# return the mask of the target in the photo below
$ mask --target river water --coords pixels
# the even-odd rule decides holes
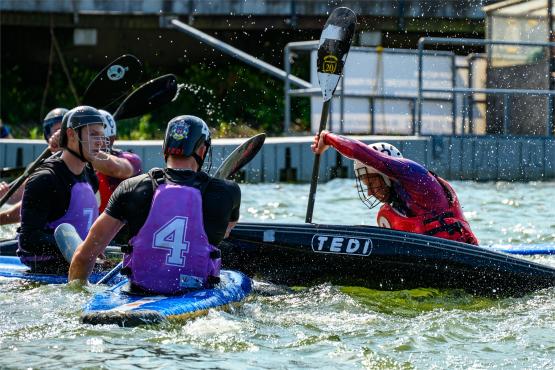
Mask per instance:
[[[418,289],[407,291],[386,292],[359,288],[324,285],[297,289],[293,294],[266,297],[254,295],[232,312],[212,311],[206,316],[183,323],[130,329],[111,326],[92,327],[79,323],[80,308],[100,286],[77,291],[64,286],[38,285],[22,281],[3,279],[0,284],[0,368],[209,368],[242,369],[256,368],[319,369],[394,368],[411,369],[552,368],[555,359],[555,287],[518,298],[492,299],[472,296],[457,290]],[[454,182],[468,219],[482,244],[507,243],[528,244],[555,243],[555,183],[496,183]],[[309,185],[260,184],[243,186],[242,221],[303,222]],[[358,200],[353,180],[335,180],[319,186],[313,220],[319,223],[375,225],[375,211],[370,211]],[[555,256],[535,256],[531,260],[555,266]],[[14,228],[0,228],[0,239],[13,235]]]

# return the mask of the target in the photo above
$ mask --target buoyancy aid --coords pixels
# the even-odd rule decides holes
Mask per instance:
[[[100,199],[99,212],[103,212],[105,209],[112,194],[118,186],[124,179],[109,176],[98,171],[96,173],[99,183],[98,192]],[[117,149],[111,149],[110,154],[111,154],[119,158],[123,158],[128,159],[134,168],[134,172],[133,176],[139,175],[140,171],[140,167],[138,169],[136,168],[134,162],[130,160],[130,156],[138,157],[131,153],[127,152]],[[140,159],[139,161],[139,166],[140,166]]]
[[[388,204],[384,204],[380,209],[377,216],[378,226],[397,230],[429,235],[441,238],[478,245],[478,240],[471,230],[469,224],[465,218],[461,207],[455,192],[448,182],[432,173],[432,174],[442,186],[449,201],[449,208],[438,212],[432,212],[427,214],[409,217],[401,214]]]
[[[65,214],[60,218],[47,224],[48,229],[54,230],[59,225],[63,223],[68,223],[74,226],[82,240],[85,239],[92,225],[98,216],[98,204],[96,200],[96,197],[91,186],[88,182],[77,182],[72,186],[69,206]]]
[[[114,178],[113,178],[102,173],[97,171],[96,175],[97,175],[99,183],[99,187],[98,189],[100,201],[99,210],[101,212],[103,212],[107,205],[110,197],[113,192],[119,183],[115,183]]]
[[[72,185],[69,205],[67,210],[63,216],[54,221],[47,223],[46,227],[53,233],[57,226],[63,223],[68,223],[74,226],[81,239],[85,239],[90,228],[98,216],[98,206],[95,195],[91,186],[88,182],[78,182]],[[17,253],[23,263],[33,268],[38,268],[37,263],[44,264],[41,268],[45,269],[50,268],[56,268],[56,261],[63,261],[63,258],[59,251],[52,250],[39,253],[28,251],[22,246],[20,241]]]
[[[150,211],[144,224],[137,234],[130,241],[128,248],[124,249],[124,266],[122,270],[128,277],[133,287],[148,293],[173,295],[185,292],[192,289],[207,288],[218,282],[221,264],[220,251],[209,243],[203,224],[202,191],[195,187],[185,186],[167,182],[163,171],[158,169],[150,172],[155,190]]]

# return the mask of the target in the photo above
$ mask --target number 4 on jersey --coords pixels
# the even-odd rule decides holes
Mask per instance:
[[[179,217],[174,217],[174,218],[155,232],[153,242],[153,248],[167,249],[171,250],[166,260],[166,265],[179,266],[185,266],[185,256],[183,255],[189,252],[189,242],[185,240],[188,220],[187,217]]]

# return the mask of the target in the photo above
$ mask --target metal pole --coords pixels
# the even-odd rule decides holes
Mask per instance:
[[[292,83],[300,87],[307,88],[312,87],[312,84],[297,77],[292,75],[286,76],[286,72],[272,65],[254,57],[253,56],[215,38],[207,34],[176,19],[172,19],[171,22],[177,29],[224,53],[244,62],[249,65],[258,68],[264,72],[282,80],[288,79]]]
[[[457,110],[457,101],[456,101],[458,96],[456,93],[452,93],[451,97],[452,101],[452,135],[456,135]],[[453,53],[452,59],[451,57],[452,79],[452,86],[456,88],[456,77],[457,73],[456,66],[456,57]]]
[[[375,110],[374,99],[372,96],[369,100],[370,106],[370,121],[371,129],[370,131],[371,135],[375,135]]]
[[[286,77],[284,84],[284,127],[283,131],[285,135],[290,132],[291,115],[291,108],[290,103],[291,105],[290,99],[291,101],[290,92],[290,72],[291,68],[290,61],[290,49],[287,45],[284,50],[284,62]]]
[[[504,93],[503,98],[503,134],[508,136],[509,132],[509,123],[510,119],[509,114],[510,116],[509,109],[509,95]]]
[[[468,124],[469,134],[473,134],[474,132],[473,121],[473,109],[474,105],[473,98],[474,98],[473,93],[470,93],[466,96],[468,96],[467,104],[468,114]],[[473,56],[469,58],[468,65],[469,65],[468,72],[468,88],[472,89],[473,87],[473,74],[474,60],[474,56]]]
[[[549,90],[555,90],[555,64],[553,52],[553,47],[550,45],[548,54],[549,58]],[[554,42],[555,38],[553,26],[553,0],[548,0],[547,3],[548,32],[549,38],[549,42]],[[553,97],[552,95],[548,97],[550,102],[549,106],[548,117],[548,124],[546,128],[547,136],[553,135],[552,129],[553,125],[553,120],[555,116],[555,112],[554,111],[555,105],[553,101]]]
[[[423,96],[422,98],[423,80],[423,58],[424,42],[425,42],[424,38],[420,38],[418,42],[418,81],[417,88],[418,86],[417,101],[417,115],[418,119],[417,120],[416,135],[419,136],[421,132],[422,122],[422,102]]]
[[[550,137],[553,133],[553,116],[550,114],[548,114],[548,118],[546,124],[546,130],[545,135]],[[553,112],[553,103],[554,103],[553,99],[553,95],[549,95],[547,98],[547,106],[548,112]]]
[[[412,135],[415,135],[416,129],[416,99],[412,99],[414,100],[410,100],[409,103],[412,119],[411,117],[412,129]]]
[[[341,78],[341,85],[340,106],[340,133],[343,134],[344,132],[344,115],[345,103],[344,99],[345,99],[344,93],[345,89],[345,82],[346,70],[344,69],[343,75]]]

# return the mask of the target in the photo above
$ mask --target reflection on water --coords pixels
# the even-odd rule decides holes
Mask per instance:
[[[77,367],[146,368],[289,368],[293,369],[419,368],[551,368],[555,355],[553,334],[555,327],[555,289],[547,289],[521,298],[491,299],[472,296],[459,290],[440,290],[425,288],[406,291],[386,292],[356,287],[340,287],[324,284],[314,287],[295,287],[294,293],[275,296],[252,296],[243,305],[231,312],[211,311],[208,316],[183,323],[131,329],[109,326],[91,327],[79,323],[80,308],[98,287],[90,287],[84,291],[73,291],[64,286],[44,286],[16,280],[0,279],[0,367],[73,368]],[[484,244],[497,243],[555,243],[555,208],[551,199],[555,191],[555,183],[487,183],[453,182],[473,229]],[[287,222],[304,222],[308,185],[261,184],[243,186],[242,221]],[[319,223],[375,225],[375,210],[370,211],[360,202],[351,180],[335,180],[319,186],[313,220]],[[555,256],[536,256],[532,260],[555,266]],[[0,237],[11,237],[15,231],[14,227],[1,229]]]

